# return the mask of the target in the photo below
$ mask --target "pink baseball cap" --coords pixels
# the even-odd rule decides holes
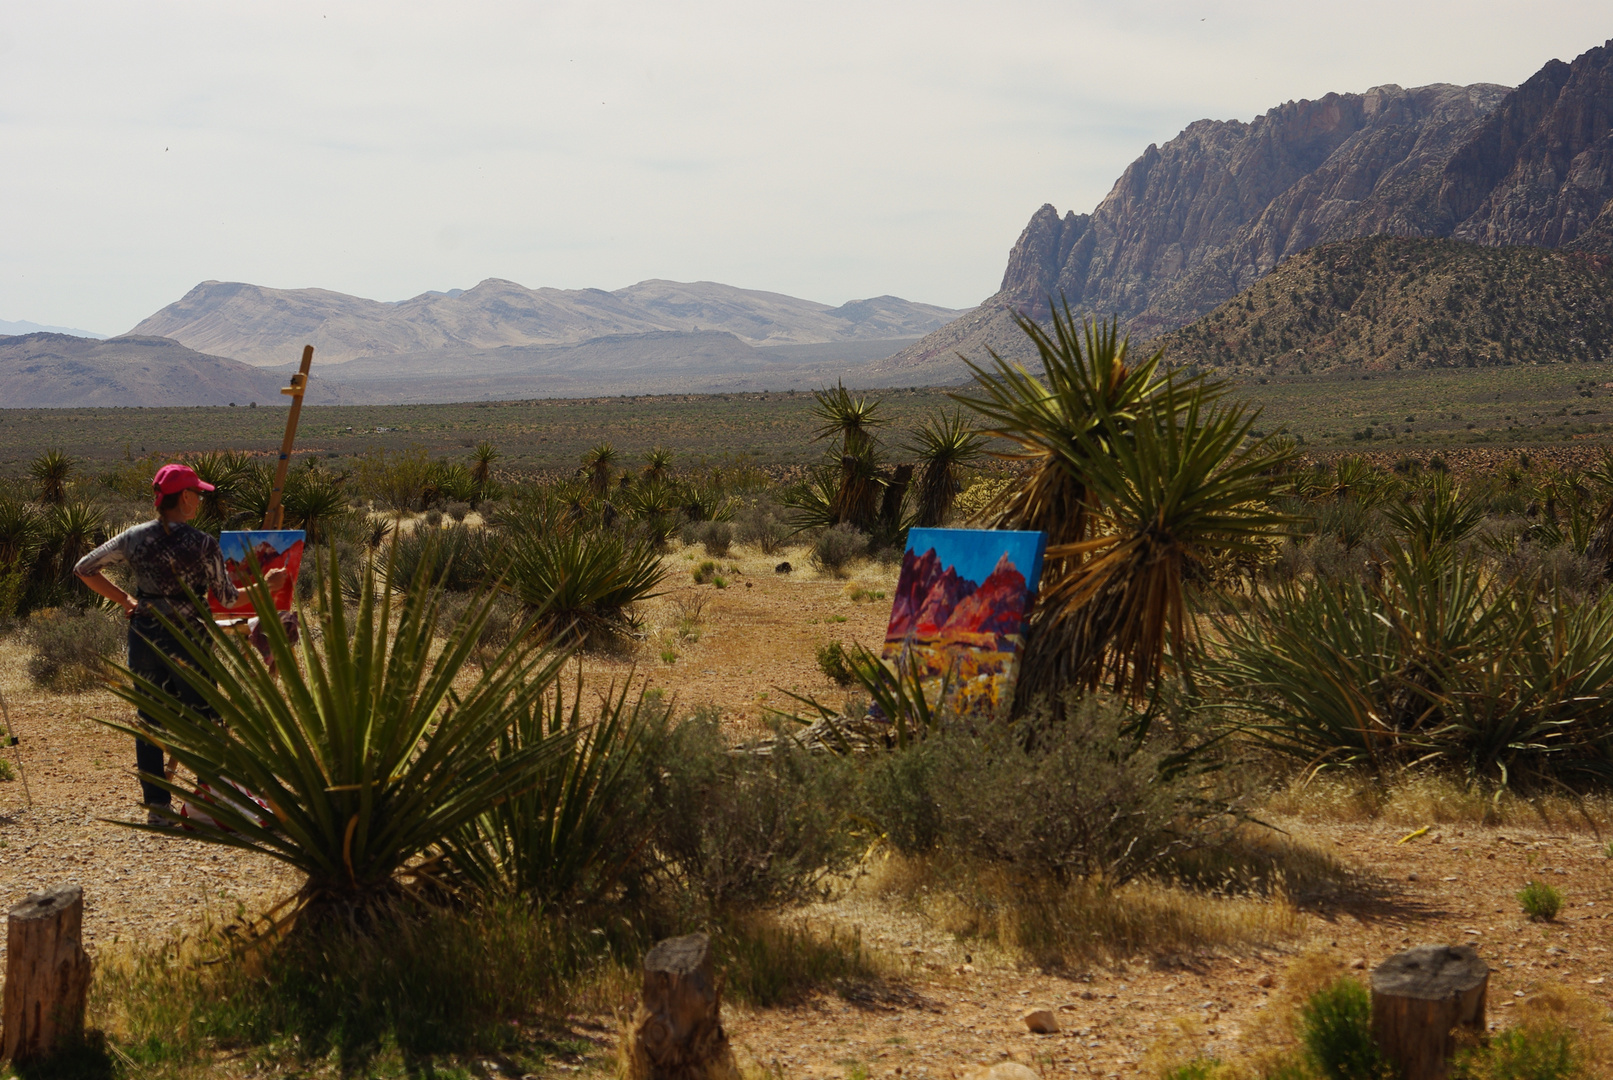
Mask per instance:
[[[154,476],[153,485],[155,494],[154,505],[159,505],[164,496],[190,489],[202,491],[215,491],[214,485],[202,481],[192,467],[182,464],[170,463],[160,468]]]

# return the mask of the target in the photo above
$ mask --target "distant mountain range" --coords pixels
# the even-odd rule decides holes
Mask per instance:
[[[126,336],[104,340],[50,333],[0,337],[0,403],[7,407],[169,407],[181,405],[278,405],[284,400],[278,391],[285,383],[284,376],[229,359],[195,352],[167,338]],[[312,404],[347,403],[355,398],[316,379],[311,381],[307,401]]]
[[[771,292],[742,289],[716,283],[649,280],[617,291],[530,289],[504,279],[487,279],[469,290],[427,293],[393,304],[317,289],[282,290],[235,282],[207,281],[132,328],[130,334],[169,337],[191,348],[259,365],[277,365],[296,360],[304,344],[313,344],[320,365],[342,364],[359,358],[446,351],[460,355],[509,347],[574,345],[597,337],[667,333],[728,333],[750,347],[892,340],[889,352],[954,320],[962,312],[887,296],[853,301],[836,307]]]
[[[11,336],[35,333],[53,333],[93,339],[103,339],[105,335],[77,329],[35,323],[24,320],[14,321],[0,319],[0,336]]]
[[[1028,349],[1010,314],[1046,315],[1048,296],[1065,298],[1077,312],[1118,318],[1133,335],[1146,340],[1194,321],[1264,277],[1283,261],[1317,244],[1371,235],[1444,238],[1487,246],[1517,245],[1613,251],[1613,41],[1566,63],[1554,59],[1520,87],[1435,85],[1408,90],[1393,86],[1284,104],[1251,122],[1199,120],[1163,146],[1148,146],[1091,214],[1059,213],[1049,204],[1035,213],[1012,250],[1000,290],[967,315],[872,367],[885,378],[906,371],[911,381],[949,382],[967,374],[956,353],[983,359],[987,348],[1025,357]]]

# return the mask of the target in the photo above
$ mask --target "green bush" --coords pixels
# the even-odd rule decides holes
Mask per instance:
[[[418,528],[397,534],[384,562],[388,587],[402,592],[418,581],[429,587],[438,587],[447,592],[476,592],[490,587],[502,574],[507,560],[502,536],[485,529],[473,529],[461,523],[445,528]]]
[[[1560,911],[1563,904],[1563,896],[1558,890],[1548,884],[1533,879],[1516,895],[1524,913],[1532,920],[1553,920]]]
[[[696,585],[711,583],[717,575],[717,564],[711,560],[703,560],[692,570],[691,577]]]
[[[842,576],[850,564],[867,553],[869,544],[868,536],[847,523],[823,531],[814,542],[809,561],[815,569],[836,576]]]
[[[36,685],[60,692],[79,692],[105,683],[109,674],[108,662],[119,656],[127,642],[127,622],[114,613],[98,609],[59,608],[37,611],[28,619],[26,639],[31,651],[27,663],[28,675]]]
[[[1355,980],[1345,977],[1311,995],[1299,1009],[1299,1026],[1301,1041],[1309,1062],[1323,1080],[1393,1080],[1398,1071],[1383,1057],[1371,1033],[1371,1000],[1366,988]]]
[[[508,588],[525,604],[548,634],[590,643],[603,643],[618,639],[634,626],[633,606],[656,595],[666,572],[651,541],[626,537],[618,531],[574,528],[520,532],[512,536]]]
[[[869,814],[895,849],[907,855],[944,850],[1065,882],[1095,877],[1116,886],[1162,865],[1173,856],[1210,843],[1231,822],[1220,803],[1206,796],[1201,777],[1185,777],[1171,768],[1180,749],[1162,737],[1138,738],[1118,708],[1071,701],[1065,721],[1053,722],[1046,707],[1035,708],[1020,725],[990,725],[976,732],[951,723],[870,764],[865,791]]]
[[[700,541],[707,555],[717,558],[722,558],[728,554],[733,541],[734,529],[730,523],[721,521],[703,522],[699,531]]]
[[[851,821],[857,782],[855,764],[845,759],[782,747],[769,755],[731,752],[718,714],[696,714],[673,728],[663,745],[649,784],[653,810],[652,846],[662,859],[657,874],[689,903],[711,910],[739,909],[806,899],[825,876],[847,868],[867,842],[855,836]]]
[[[1527,1021],[1493,1035],[1487,1044],[1458,1055],[1453,1064],[1452,1075],[1455,1080],[1590,1080],[1592,1073],[1587,1069],[1581,1039],[1567,1026],[1551,1022]]]
[[[791,529],[782,508],[767,500],[757,500],[746,505],[735,513],[736,536],[739,542],[753,544],[765,555],[773,555],[782,549],[789,539]]]

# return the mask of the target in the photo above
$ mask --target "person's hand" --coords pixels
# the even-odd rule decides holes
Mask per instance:
[[[117,601],[122,609],[126,617],[132,617],[138,606],[138,600],[133,596],[125,592],[121,598]]]

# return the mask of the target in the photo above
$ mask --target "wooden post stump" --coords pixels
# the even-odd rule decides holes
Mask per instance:
[[[703,933],[659,941],[645,957],[642,997],[630,1035],[628,1051],[630,1080],[738,1080],[739,1072],[720,1020],[720,991],[714,978],[709,938]]]
[[[0,1059],[18,1063],[50,1054],[64,1043],[81,1039],[92,964],[81,943],[83,904],[82,888],[65,884],[31,896],[10,909],[8,920],[6,980],[0,1026]]]
[[[1486,997],[1489,968],[1471,947],[1430,945],[1413,948],[1386,959],[1371,975],[1372,1032],[1382,1052],[1398,1065],[1404,1080],[1446,1080],[1448,1059],[1456,1048],[1456,1029],[1461,1026],[1482,1034],[1486,1026]]]

